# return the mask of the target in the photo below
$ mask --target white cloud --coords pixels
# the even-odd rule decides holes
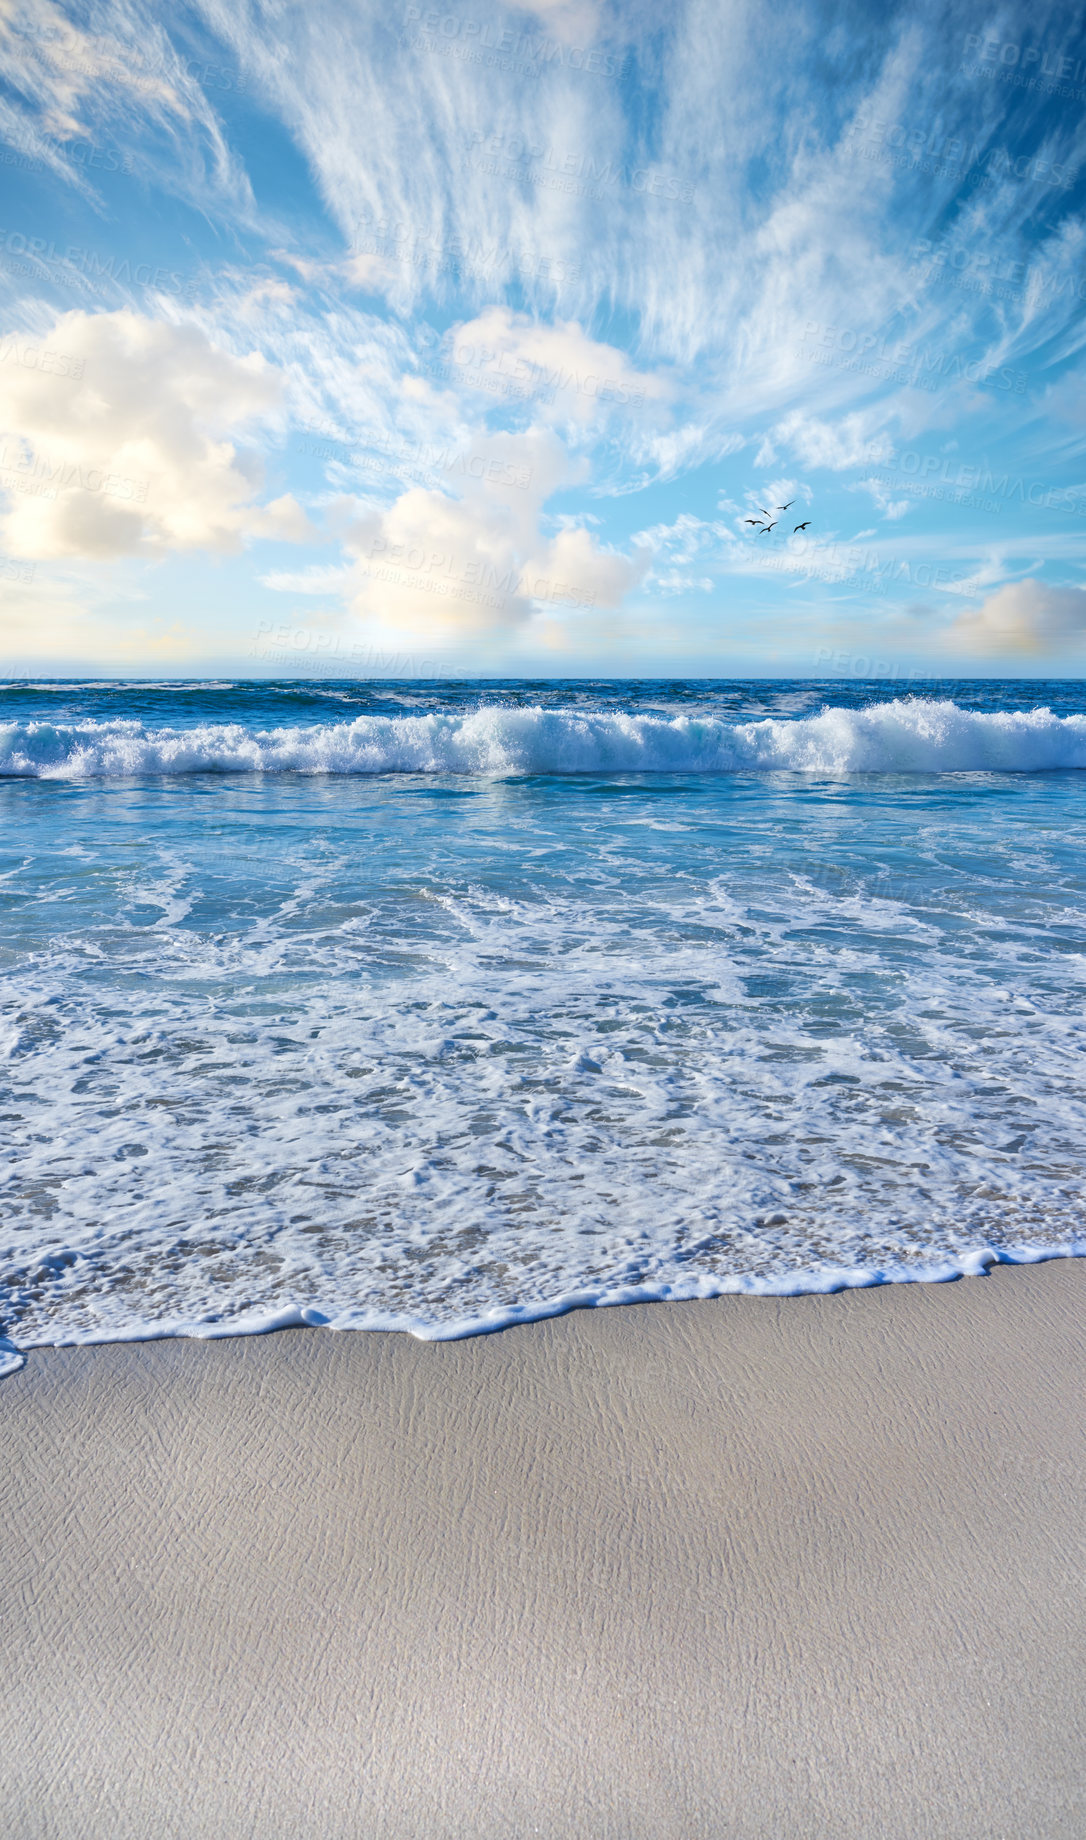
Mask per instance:
[[[575,321],[544,323],[504,306],[496,306],[457,328],[450,341],[453,363],[467,385],[478,379],[477,387],[486,395],[496,384],[538,400],[539,411],[545,418],[585,423],[601,421],[614,411],[668,398],[671,390],[663,378],[638,371],[620,349],[591,339]]]
[[[8,93],[0,99],[0,135],[92,199],[97,196],[89,175],[94,169],[81,155],[106,139],[108,146],[137,147],[140,175],[153,176],[164,189],[201,201],[214,198],[247,215],[253,209],[253,195],[240,163],[228,148],[217,114],[185,58],[176,50],[162,22],[138,0],[114,0],[107,12],[94,9],[81,25],[52,0],[6,0],[0,11],[0,55]]]
[[[727,432],[703,425],[694,420],[662,433],[653,433],[639,440],[635,437],[628,440],[627,447],[630,459],[639,464],[651,463],[656,481],[670,480],[697,466],[708,463],[718,463],[747,446],[747,437],[737,432]],[[644,476],[638,483],[642,485],[650,483]]]
[[[713,578],[707,576],[699,577],[688,575],[676,570],[654,571],[651,580],[651,585],[658,594],[668,597],[683,595],[695,592],[710,592],[715,584]]]
[[[600,9],[599,0],[507,0],[510,9],[531,14],[557,39],[582,45],[590,43],[596,34]]]
[[[858,412],[846,415],[835,426],[797,409],[784,417],[774,431],[778,439],[789,446],[804,466],[839,471],[891,459],[893,450],[888,435],[874,433],[876,422],[883,420],[882,412]]]
[[[908,498],[894,499],[882,481],[875,477],[859,480],[852,489],[865,491],[869,493],[880,512],[890,521],[897,521],[911,509],[911,502]]]
[[[697,565],[720,568],[737,549],[739,540],[735,533],[721,520],[706,520],[689,513],[681,513],[673,523],[653,526],[639,532],[633,542],[652,559],[645,585],[654,592],[670,597],[688,591],[708,592],[714,585],[711,575],[694,575],[690,568]]]
[[[397,634],[440,641],[490,633],[508,634],[524,628],[537,611],[615,609],[647,569],[648,554],[622,555],[601,545],[589,529],[565,523],[551,536],[541,528],[544,500],[577,473],[553,433],[537,430],[490,437],[490,448],[508,461],[508,477],[465,478],[461,496],[412,486],[386,508],[346,502],[338,508],[345,544],[358,563],[351,605],[357,615]],[[527,474],[530,483],[527,491],[514,482]]]
[[[1086,589],[1073,586],[1053,586],[1032,578],[1005,585],[987,598],[978,608],[962,611],[944,634],[944,643],[953,650],[984,654],[1045,654],[1066,646],[1076,648],[1086,642]]]
[[[271,570],[257,578],[262,585],[272,590],[296,595],[321,597],[348,592],[354,579],[354,571],[350,564],[313,565],[299,570]]]
[[[248,536],[298,542],[313,534],[303,511],[288,494],[264,506],[258,502],[264,468],[253,449],[234,445],[239,432],[251,433],[277,411],[281,382],[259,354],[238,358],[215,346],[197,326],[160,323],[127,310],[94,315],[75,310],[56,320],[45,343],[65,360],[64,372],[12,362],[0,366],[0,432],[4,450],[0,484],[7,504],[0,518],[0,539],[11,555],[30,558],[152,556],[175,550],[237,551]]]
[[[641,47],[641,106],[629,108],[627,86],[555,58],[542,67],[514,51],[499,69],[475,44],[482,20],[455,8],[432,35],[418,17],[391,29],[385,9],[327,0],[270,15],[256,0],[198,0],[198,9],[241,66],[244,81],[293,136],[347,247],[382,224],[395,226],[366,265],[366,281],[407,311],[425,301],[490,303],[518,282],[534,307],[599,325],[605,313],[632,324],[639,352],[683,363],[709,359],[699,383],[699,413],[710,396],[728,423],[816,400],[837,407],[869,396],[900,397],[901,385],[879,354],[891,325],[895,342],[947,335],[945,272],[926,280],[914,248],[933,223],[960,215],[961,175],[952,160],[917,173],[871,126],[897,123],[913,134],[920,123],[965,147],[982,138],[996,96],[979,83],[945,94],[939,73],[960,60],[959,29],[946,9],[898,17],[858,13],[836,35],[807,31],[794,13],[682,0],[659,16],[641,6],[596,8],[596,0],[520,0],[485,24],[493,34],[509,26],[511,39],[603,33],[600,44],[631,43]],[[1000,195],[974,239],[994,269],[1018,259],[1037,198],[1021,185],[1012,199]],[[498,131],[503,144],[553,149],[561,170],[541,186],[525,162],[479,159],[477,149]],[[956,346],[991,338],[991,302],[961,290],[953,300]],[[621,178],[596,197],[578,183],[582,168],[616,167]],[[1071,285],[1043,335],[1081,321]],[[1016,336],[1037,339],[1042,333],[1025,315]],[[1040,102],[1022,93],[1015,100],[1023,111]],[[796,355],[812,325],[816,344]]]

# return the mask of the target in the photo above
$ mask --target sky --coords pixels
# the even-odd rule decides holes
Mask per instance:
[[[527,0],[444,11],[386,0],[60,6],[0,0],[0,672],[6,675],[485,676],[1081,676],[1086,655],[1086,20],[1074,5],[754,5],[718,0]]]

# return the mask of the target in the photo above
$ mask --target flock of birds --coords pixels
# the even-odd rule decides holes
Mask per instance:
[[[779,516],[773,517],[770,522],[770,511],[760,507],[761,516],[757,518],[751,517],[744,521],[749,525],[755,525],[758,529],[758,534],[769,534],[779,521]],[[796,534],[809,528],[809,520],[796,525],[792,534]],[[776,507],[777,513],[785,513],[797,501],[793,500],[782,506]]]

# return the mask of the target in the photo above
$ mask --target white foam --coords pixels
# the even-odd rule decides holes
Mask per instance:
[[[319,1327],[338,1332],[406,1333],[423,1342],[451,1341],[495,1333],[516,1326],[550,1319],[579,1310],[665,1302],[705,1301],[732,1295],[772,1298],[818,1295],[902,1283],[942,1283],[986,1275],[997,1265],[1025,1265],[1086,1256],[1086,1240],[1071,1240],[1064,1247],[1022,1246],[1011,1250],[980,1246],[958,1257],[938,1259],[929,1264],[873,1269],[842,1268],[767,1278],[703,1276],[667,1283],[578,1288],[544,1301],[437,1320],[420,1319],[417,1314],[357,1308],[330,1315],[316,1306],[294,1305],[239,1314],[224,1320],[194,1318],[153,1322],[118,1322],[102,1330],[75,1329],[59,1323],[47,1332],[32,1333],[23,1344],[26,1350],[44,1346],[100,1346],[112,1343],[178,1339],[209,1340],[270,1334],[288,1328]],[[26,1354],[0,1336],[0,1380],[25,1366]]]
[[[523,901],[485,887],[431,893],[424,909],[361,889],[357,861],[313,863],[282,864],[283,902],[267,900],[240,933],[194,930],[185,865],[142,865],[117,897],[158,906],[156,926],[53,935],[49,950],[22,967],[3,1059],[10,1167],[4,1186],[0,1265],[16,1347],[174,1335],[257,1333],[296,1322],[407,1331],[428,1340],[481,1332],[579,1307],[746,1292],[775,1295],[968,1274],[993,1262],[1081,1251],[1082,959],[1041,954],[1054,908],[1018,916],[1012,939],[971,912],[972,887],[911,913],[898,901],[808,891],[798,909],[791,880],[692,882],[683,872],[638,886],[629,859],[597,862],[598,899],[551,883]],[[412,859],[425,869],[427,843],[416,835]]]
[[[25,1357],[11,1340],[4,1336],[0,1336],[0,1379],[20,1369],[25,1363]]]
[[[70,797],[10,783],[0,789],[5,825],[0,1185],[0,1372],[39,1344],[262,1332],[293,1323],[406,1331],[428,1340],[482,1332],[570,1309],[740,1291],[772,1295],[966,1275],[1003,1261],[1082,1251],[1081,1147],[1086,1131],[1086,964],[1081,863],[1086,781],[1071,773],[1011,784],[757,781],[500,783],[186,781],[147,790],[89,784]],[[1058,738],[1076,731],[1046,715],[992,729],[947,705],[900,705],[879,731],[838,710],[806,722],[684,725],[792,745],[888,746],[894,726],[946,720],[941,745],[1002,735]],[[369,720],[370,736],[465,737],[475,730],[550,747],[578,732],[574,718],[492,708],[444,724]],[[588,717],[585,735],[677,734],[676,722]],[[356,724],[291,734],[357,738]],[[147,737],[136,723],[107,725],[112,736]]]
[[[792,721],[772,718],[736,723],[704,715],[665,716],[487,706],[466,714],[442,713],[396,717],[368,715],[347,722],[255,730],[240,724],[205,724],[189,728],[151,727],[140,721],[21,722],[0,726],[0,775],[66,779],[221,772],[331,774],[444,773],[498,776],[595,772],[689,772],[783,771],[825,775],[863,773],[1031,772],[1086,768],[1086,715],[1056,716],[1051,710],[980,712],[960,708],[953,702],[908,698],[857,709],[834,707]]]

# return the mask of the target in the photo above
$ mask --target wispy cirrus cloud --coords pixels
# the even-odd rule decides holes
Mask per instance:
[[[94,563],[293,541],[303,549],[296,568],[261,553],[255,579],[272,590],[337,600],[343,618],[428,632],[569,638],[577,624],[650,620],[658,596],[679,633],[685,608],[743,575],[753,609],[774,596],[806,604],[865,592],[834,558],[851,546],[891,543],[904,577],[943,554],[958,599],[990,598],[1035,570],[1074,569],[1074,534],[1045,496],[1023,505],[1015,540],[995,546],[958,501],[940,528],[933,498],[875,479],[894,451],[959,452],[979,474],[1012,442],[1045,484],[1058,473],[1068,505],[1084,446],[1082,114],[1040,93],[962,74],[965,25],[935,5],[819,16],[791,1],[775,12],[685,0],[662,15],[636,0],[539,0],[441,15],[436,36],[425,8],[329,0],[285,12],[269,0],[207,0],[172,18],[153,0],[95,0],[61,16],[50,0],[13,0],[3,17],[14,76],[0,130],[36,147],[57,202],[57,229],[31,206],[0,242],[0,286],[22,297],[8,323],[51,338],[57,300],[79,280],[82,331],[110,383],[99,412],[75,389],[50,416],[43,375],[19,402],[12,452],[36,467],[50,444],[148,489],[142,498],[31,494],[17,471],[3,502],[12,554]],[[752,541],[739,507],[797,496],[813,519],[801,553]],[[1071,8],[1046,0],[1029,14],[1009,8],[1014,30],[1062,47],[1077,28]],[[106,133],[140,158],[123,187],[100,180],[76,151]],[[72,199],[93,210],[100,245],[66,256]],[[148,327],[160,327],[177,386],[141,369]],[[404,556],[446,558],[456,593],[440,592]],[[198,380],[221,379],[221,420],[206,415]],[[145,392],[140,424],[120,378],[127,364]],[[485,576],[503,584],[491,602],[463,591]],[[118,333],[127,315],[145,330],[128,347]],[[988,618],[972,628],[977,644],[995,640]]]
[[[142,0],[111,0],[111,4],[65,9],[48,0],[8,0],[0,13],[0,53],[6,86],[0,98],[0,135],[101,207],[90,164],[79,155],[105,136],[114,137],[139,158],[139,174],[185,197],[249,216],[255,203],[243,165],[228,144],[214,101],[204,91],[200,69],[177,48],[160,13]]]

